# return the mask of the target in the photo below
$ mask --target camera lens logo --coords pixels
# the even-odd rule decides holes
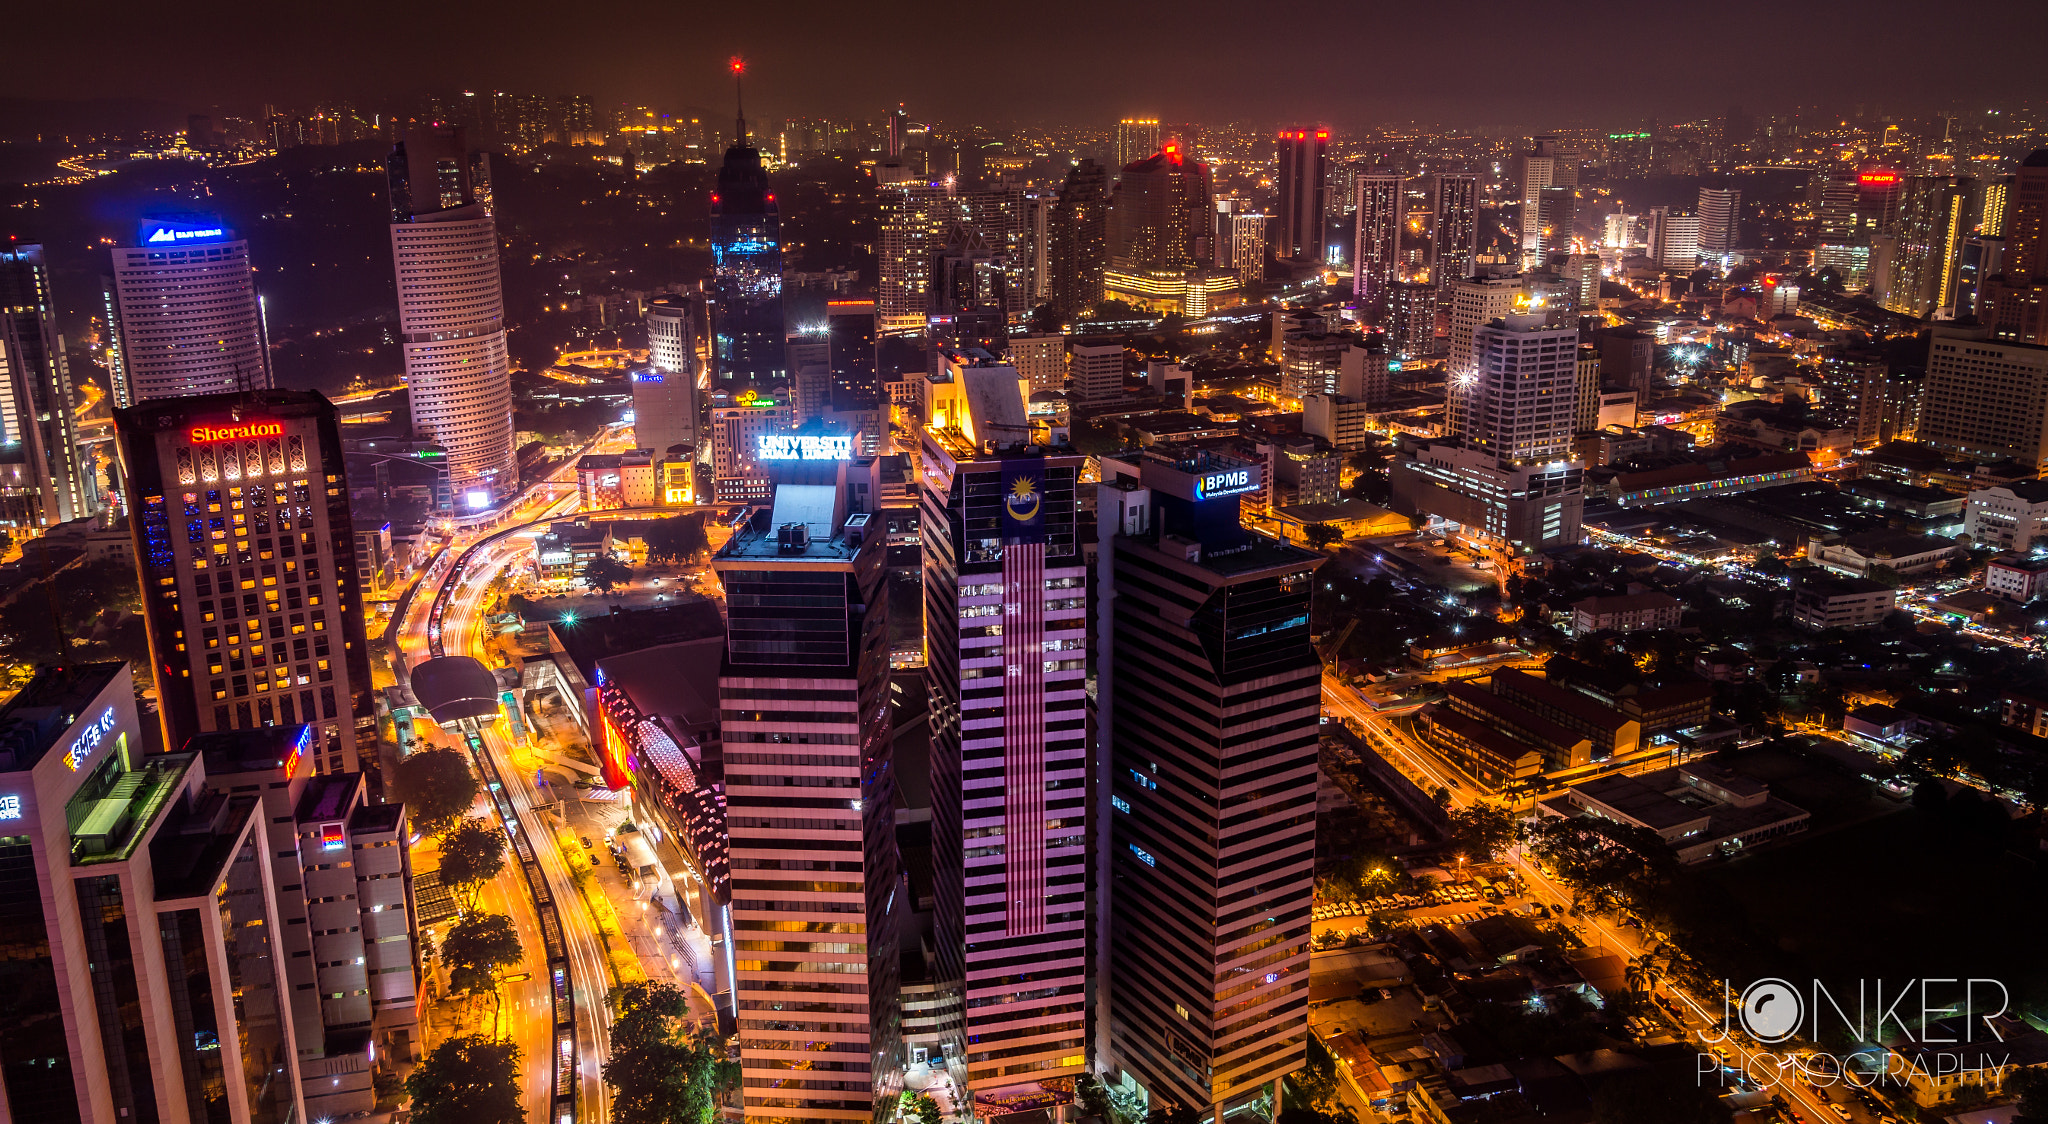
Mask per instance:
[[[1803,1002],[1798,991],[1785,981],[1777,979],[1766,979],[1752,983],[1742,994],[1739,1017],[1744,1030],[1759,1042],[1774,1043],[1790,1038],[1801,1024],[1803,1017]]]

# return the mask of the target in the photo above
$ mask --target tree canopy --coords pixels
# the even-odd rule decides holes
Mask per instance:
[[[1450,844],[1455,852],[1474,862],[1488,862],[1496,860],[1516,838],[1516,823],[1508,811],[1497,805],[1480,803],[1453,811],[1450,815]]]
[[[506,837],[495,824],[472,818],[465,818],[443,836],[440,842],[440,882],[457,895],[458,903],[465,912],[475,911],[480,888],[504,870]]]
[[[641,533],[648,546],[648,559],[653,562],[681,562],[709,550],[709,543],[705,527],[705,512],[688,512],[652,522]]]
[[[410,1074],[404,1086],[412,1100],[411,1119],[418,1124],[523,1124],[525,1117],[518,1068],[522,1053],[517,1044],[479,1035],[449,1038],[438,1045]]]
[[[473,995],[496,990],[498,973],[521,962],[524,953],[510,918],[500,914],[470,912],[451,927],[442,943],[441,956],[448,969],[451,989]]]
[[[607,594],[616,586],[631,581],[632,571],[628,565],[608,556],[600,555],[585,564],[579,576],[586,585]]]
[[[717,1116],[719,1105],[738,1083],[738,1069],[715,1038],[688,1032],[685,1022],[688,1012],[686,996],[672,985],[658,982],[637,982],[615,989],[612,996],[617,1015],[611,1034],[611,1052],[601,1072],[613,1092],[612,1115],[613,1124],[710,1124]]]
[[[447,832],[468,812],[480,789],[466,756],[460,751],[450,748],[431,748],[414,753],[400,761],[394,770],[393,789],[397,798],[405,804],[407,817],[414,828],[427,835],[438,836]]]

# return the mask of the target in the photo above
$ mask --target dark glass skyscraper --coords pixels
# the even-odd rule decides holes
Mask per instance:
[[[1093,307],[1103,299],[1103,273],[1107,258],[1107,223],[1109,183],[1106,171],[1091,160],[1084,159],[1068,171],[1050,219],[1050,242],[1051,302],[1057,315],[1064,320]]]
[[[777,209],[759,151],[748,143],[743,116],[738,119],[734,145],[726,151],[712,203],[711,236],[714,265],[712,371],[719,384],[731,384],[786,379],[788,372],[782,286],[782,260]]]
[[[69,372],[57,327],[43,248],[33,243],[0,248],[0,374],[4,374],[4,389],[0,394],[0,518],[22,526],[47,526],[93,514],[99,503],[93,462],[80,451]]]

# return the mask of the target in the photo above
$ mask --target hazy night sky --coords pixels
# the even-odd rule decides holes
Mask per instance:
[[[734,52],[748,57],[750,101],[757,117],[790,114],[872,117],[900,99],[915,119],[1096,122],[1133,111],[1198,121],[1318,118],[1346,125],[1422,119],[1485,127],[1717,116],[1733,104],[1761,113],[1817,104],[1844,110],[1861,101],[1905,114],[2006,105],[2048,95],[2048,2],[1994,0],[1946,13],[1919,0],[1722,0],[1715,2],[1384,3],[1048,2],[1035,3],[617,2],[607,3],[158,3],[76,0],[22,5],[11,15],[9,64],[0,74],[0,97],[157,99],[191,112],[344,97],[375,106],[381,96],[460,88],[587,93],[605,100],[729,107],[722,62]]]

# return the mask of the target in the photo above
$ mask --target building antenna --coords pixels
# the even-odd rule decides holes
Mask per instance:
[[[742,84],[741,80],[745,67],[744,59],[736,55],[730,59],[729,66],[735,82],[736,110],[736,146],[745,146],[747,135],[744,116]]]

